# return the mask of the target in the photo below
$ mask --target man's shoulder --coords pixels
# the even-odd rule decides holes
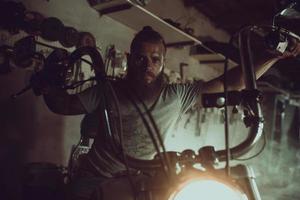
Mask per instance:
[[[179,89],[185,87],[193,86],[195,84],[191,83],[168,83],[166,84],[165,84],[164,88],[167,89]]]

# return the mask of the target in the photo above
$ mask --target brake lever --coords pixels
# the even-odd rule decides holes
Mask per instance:
[[[14,94],[11,95],[11,98],[14,100],[18,98],[18,97],[22,95],[26,92],[30,90],[32,87],[31,83],[30,85],[28,85],[22,89],[18,92]]]
[[[23,95],[23,94],[31,89],[32,89],[35,95],[38,96],[42,95],[42,92],[40,88],[36,87],[39,83],[39,79],[42,79],[38,77],[38,74],[42,72],[41,71],[39,72],[38,72],[32,75],[30,79],[30,83],[18,92],[12,95],[11,94],[11,98],[15,100],[16,99],[20,96]]]

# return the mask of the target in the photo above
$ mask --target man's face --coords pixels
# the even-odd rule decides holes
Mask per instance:
[[[132,71],[133,75],[135,76],[134,79],[144,84],[149,84],[153,83],[157,79],[161,72],[162,72],[165,60],[165,48],[162,42],[151,43],[149,42],[143,42],[140,50],[135,52],[131,55],[131,66],[133,70]]]

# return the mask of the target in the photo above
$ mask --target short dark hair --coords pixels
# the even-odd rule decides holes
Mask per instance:
[[[132,41],[130,48],[130,52],[133,53],[140,49],[141,49],[141,44],[144,42],[151,42],[149,43],[156,42],[162,42],[162,43],[164,46],[166,52],[166,45],[164,39],[161,34],[154,30],[149,26],[144,26],[142,30],[137,33]]]

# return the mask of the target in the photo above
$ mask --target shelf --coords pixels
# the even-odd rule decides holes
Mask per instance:
[[[223,55],[228,57],[230,61],[231,61],[236,64],[236,63],[240,63],[240,59],[239,50],[235,47],[226,43],[213,41],[209,41],[211,42],[204,42],[204,45],[209,47],[215,52],[217,52]],[[224,62],[224,58],[217,56],[216,55],[209,52],[200,45],[195,45],[190,48],[190,55],[200,61],[212,61],[219,62],[223,60]]]
[[[112,0],[112,1],[97,3],[90,3],[93,8],[97,10],[100,14],[104,14],[125,25],[137,31],[141,30],[145,25],[149,25],[155,30],[162,34],[165,40],[168,45],[173,46],[177,44],[189,44],[193,43],[202,45],[202,42],[193,36],[190,35],[170,24],[166,22],[162,19],[145,8],[139,5],[130,0]]]
[[[91,7],[98,11],[100,15],[106,15],[119,22],[133,29],[133,30],[140,31],[143,27],[147,25],[151,26],[154,30],[158,31],[164,38],[167,45],[167,47],[180,46],[190,46],[194,45],[199,47],[199,46],[207,52],[199,56],[205,60],[224,60],[224,55],[213,50],[206,45],[195,37],[187,33],[165,21],[161,18],[149,10],[147,10],[147,6],[143,7],[135,3],[131,0],[116,0],[106,1],[102,2],[98,0],[89,0]]]

